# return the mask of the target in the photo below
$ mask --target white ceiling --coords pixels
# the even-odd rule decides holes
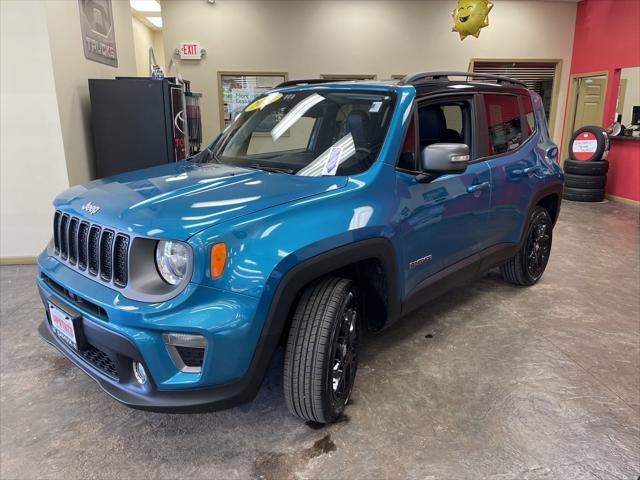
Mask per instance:
[[[154,11],[145,11],[137,10],[132,7],[130,9],[132,15],[139,20],[145,25],[149,28],[155,31],[161,31],[161,29],[152,24],[146,17],[162,17],[162,12]]]

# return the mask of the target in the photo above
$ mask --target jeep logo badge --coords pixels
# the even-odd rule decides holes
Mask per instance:
[[[92,204],[92,202],[87,202],[89,203],[83,204],[80,209],[92,215],[96,213],[100,210],[100,207],[96,205]]]

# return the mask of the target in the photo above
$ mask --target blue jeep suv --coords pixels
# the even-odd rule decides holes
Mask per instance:
[[[284,346],[284,395],[290,411],[303,419],[324,423],[334,421],[347,404],[353,388],[364,329],[378,332],[455,284],[498,266],[506,280],[517,285],[532,285],[542,277],[550,255],[553,228],[559,212],[563,183],[556,147],[550,138],[540,97],[513,79],[462,72],[428,72],[408,76],[399,82],[367,82],[310,80],[285,82],[249,104],[205,150],[188,160],[110,177],[68,189],[54,200],[53,239],[38,259],[37,283],[47,314],[39,329],[41,335],[98,383],[110,396],[131,407],[160,411],[195,411],[224,408],[254,398],[277,346]]]

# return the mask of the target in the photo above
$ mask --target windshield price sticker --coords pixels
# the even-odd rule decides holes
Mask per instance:
[[[277,101],[282,98],[283,94],[275,92],[256,100],[246,107],[245,111],[252,111],[257,109],[261,110],[268,105]]]
[[[369,110],[370,113],[378,113],[382,105],[382,102],[380,101],[373,101]]]
[[[326,175],[335,176],[339,163],[340,157],[342,153],[342,148],[338,146],[333,146],[330,150],[327,161],[323,169],[322,175]]]

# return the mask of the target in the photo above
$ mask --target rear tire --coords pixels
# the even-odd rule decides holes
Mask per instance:
[[[506,281],[515,285],[528,286],[535,284],[542,276],[547,265],[551,249],[553,223],[547,210],[538,206],[532,212],[523,244],[518,252],[504,264],[500,268],[500,272]]]
[[[361,332],[360,305],[355,285],[351,280],[334,277],[326,277],[304,289],[295,311],[287,342],[284,366],[284,391],[286,403],[291,413],[303,419],[320,423],[330,423],[336,420],[344,409],[350,397],[357,369]]]

